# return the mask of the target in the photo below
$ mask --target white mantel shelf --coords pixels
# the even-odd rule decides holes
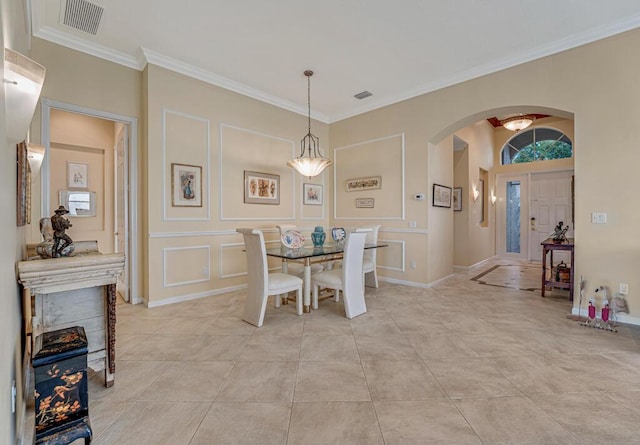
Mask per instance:
[[[22,261],[17,263],[18,280],[25,288],[29,288],[33,294],[60,292],[96,286],[102,286],[115,283],[119,274],[123,271],[125,259],[123,254],[106,254],[95,253],[76,256]]]
[[[125,261],[124,254],[102,254],[97,251],[97,241],[77,243],[77,256],[42,259],[38,258],[17,262],[16,269],[19,283],[23,284],[25,331],[31,351],[36,337],[45,332],[77,325],[84,326],[88,339],[88,366],[97,371],[105,369],[105,387],[114,385],[115,361],[116,286],[118,277],[124,269]]]

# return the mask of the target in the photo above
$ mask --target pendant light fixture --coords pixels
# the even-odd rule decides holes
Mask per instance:
[[[299,156],[287,162],[288,166],[293,168],[302,175],[310,178],[318,175],[327,167],[332,164],[332,161],[322,156],[319,144],[319,138],[311,133],[311,120],[310,97],[310,78],[314,72],[310,70],[306,70],[303,74],[307,77],[308,83],[308,133],[301,141],[301,150]]]
[[[517,116],[510,117],[501,121],[502,126],[507,129],[511,131],[519,131],[524,129],[528,127],[532,124],[533,120],[533,116],[527,115],[519,115]]]

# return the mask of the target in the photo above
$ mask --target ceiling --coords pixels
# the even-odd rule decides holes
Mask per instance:
[[[25,0],[31,11],[32,35],[137,69],[143,69],[147,61],[302,114],[307,114],[307,83],[303,71],[311,68],[315,73],[311,80],[311,105],[313,118],[329,123],[635,28],[640,26],[640,0],[539,0],[533,1],[479,0],[314,0],[194,0],[179,2],[172,0],[91,0],[100,15],[95,35],[64,24],[64,11],[88,6],[86,0]],[[360,101],[352,96],[366,90],[374,95]],[[81,26],[89,7],[77,18]]]

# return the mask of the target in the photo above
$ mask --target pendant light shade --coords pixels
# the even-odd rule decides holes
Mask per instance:
[[[533,120],[533,116],[523,115],[519,115],[521,116],[516,116],[505,119],[501,121],[502,126],[507,129],[511,131],[519,131],[524,129],[528,127],[532,124]]]
[[[327,167],[332,164],[332,161],[322,156],[319,143],[319,138],[311,133],[310,89],[310,78],[314,71],[308,70],[303,73],[308,78],[308,133],[301,141],[301,150],[299,156],[287,162],[288,166],[293,168],[302,175],[310,178],[318,175]]]

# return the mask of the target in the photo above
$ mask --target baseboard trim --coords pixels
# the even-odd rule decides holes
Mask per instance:
[[[207,297],[222,294],[247,288],[246,284],[241,285],[229,287],[203,292],[191,294],[182,295],[151,302],[147,301],[144,302],[147,307],[151,308],[183,302]]]
[[[451,274],[446,276],[429,283],[429,287],[432,287],[437,284],[450,278],[454,276],[454,274]]]
[[[453,266],[454,270],[454,271],[463,272],[468,271],[476,267],[480,266],[489,261],[498,258],[498,257],[494,255],[494,256],[487,258],[469,266],[455,265]]]
[[[396,284],[406,285],[408,286],[422,288],[430,288],[431,286],[430,284],[426,283],[422,283],[404,280],[402,280],[386,277],[380,277],[379,275],[378,280],[381,281]]]

